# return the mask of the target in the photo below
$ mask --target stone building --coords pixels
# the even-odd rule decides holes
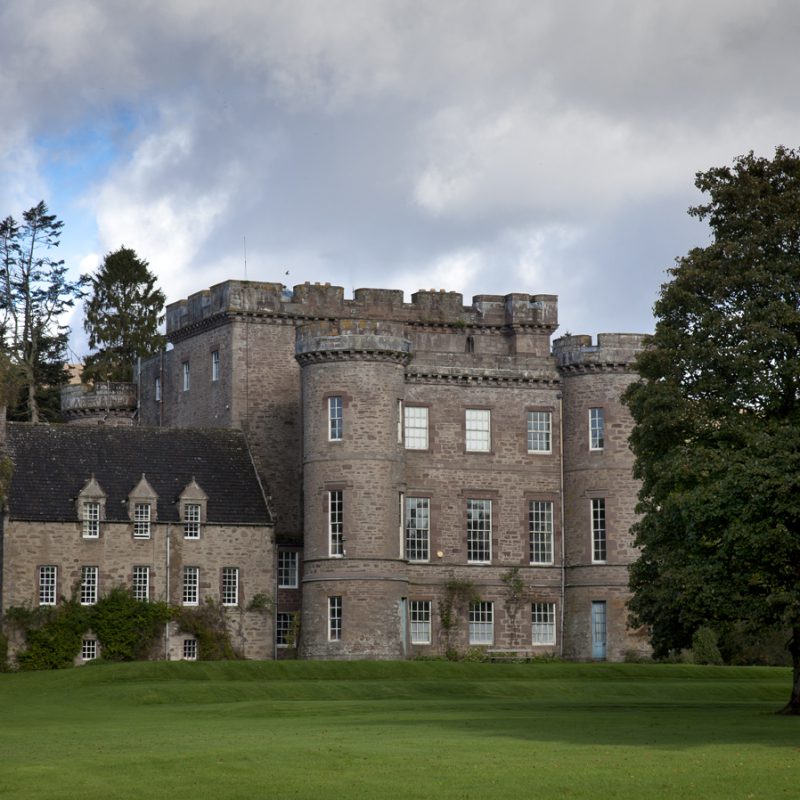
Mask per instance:
[[[277,600],[274,638],[280,654],[295,648],[306,658],[402,658],[481,646],[497,653],[556,654],[579,659],[621,659],[627,651],[647,650],[643,637],[626,626],[627,566],[635,556],[630,535],[636,491],[627,439],[632,422],[619,401],[644,338],[630,333],[563,337],[550,344],[557,325],[557,299],[551,295],[478,295],[468,307],[457,292],[419,291],[406,303],[401,291],[360,289],[349,300],[341,287],[228,281],[167,307],[167,336],[172,348],[140,366],[138,424],[163,429],[241,429],[274,511],[275,555],[271,584]]]

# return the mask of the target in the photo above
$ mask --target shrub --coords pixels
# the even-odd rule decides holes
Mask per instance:
[[[692,659],[695,664],[721,665],[723,661],[718,644],[718,635],[714,630],[706,626],[701,626],[694,634],[692,640]]]
[[[182,608],[177,616],[178,625],[181,631],[195,636],[198,642],[198,659],[210,661],[221,660],[232,660],[241,658],[232,645],[227,627],[224,609],[209,597],[205,602],[196,608]]]

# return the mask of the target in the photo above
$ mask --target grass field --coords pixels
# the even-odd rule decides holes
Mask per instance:
[[[171,800],[249,798],[670,798],[800,798],[800,719],[773,715],[788,698],[791,674],[785,669],[552,663],[503,665],[432,662],[374,663],[265,662],[183,663],[100,664],[68,671],[0,675],[0,798],[125,798]]]

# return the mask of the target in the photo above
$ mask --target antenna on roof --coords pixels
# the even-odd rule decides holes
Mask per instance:
[[[246,238],[246,234],[243,237],[243,242],[244,264],[244,280],[247,281],[247,261]]]

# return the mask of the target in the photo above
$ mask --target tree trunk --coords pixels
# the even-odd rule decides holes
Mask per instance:
[[[28,384],[28,400],[29,418],[31,423],[38,423],[39,421],[38,405],[36,399],[36,387],[32,378]]]
[[[792,655],[793,672],[792,683],[792,689],[790,699],[786,706],[779,713],[785,715],[800,715],[800,625],[793,627],[793,634],[792,639],[789,645],[789,650]]]

